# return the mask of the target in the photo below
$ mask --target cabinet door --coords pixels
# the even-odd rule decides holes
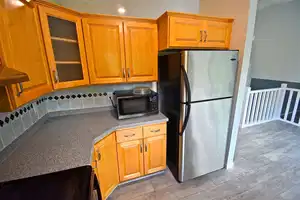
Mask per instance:
[[[94,151],[94,157],[96,160],[96,168],[95,166],[96,175],[98,179],[100,187],[102,199],[106,199],[119,183],[118,165],[117,160],[117,151],[116,146],[115,133],[114,133],[101,140],[99,143],[95,144]]]
[[[121,182],[140,177],[140,176],[144,175],[143,154],[143,140],[135,140],[133,141],[125,142],[117,144],[118,154],[119,170],[120,180]]]
[[[89,84],[88,70],[87,69],[86,58],[84,45],[82,29],[81,18],[78,16],[69,13],[65,13],[51,8],[39,6],[39,9],[45,45],[51,74],[55,89],[72,87],[84,85]]]
[[[125,21],[124,23],[125,45],[127,81],[130,82],[156,81],[157,81],[158,61],[158,40],[157,25],[156,23],[131,21]]]
[[[30,8],[26,6],[14,6],[13,4],[9,5],[9,1],[0,0],[0,49],[2,57],[2,61],[5,66],[19,70],[28,74],[30,81],[22,83],[23,88],[23,92],[19,93],[21,89],[19,85],[13,85],[8,87],[8,90],[12,106],[11,108],[14,109],[47,93],[52,91],[52,85],[49,73],[48,66],[44,49],[37,8]],[[5,8],[9,6],[9,9]]]
[[[116,83],[126,82],[125,66],[124,43],[123,28],[122,21],[117,19],[103,18],[89,18],[83,20],[83,26],[86,49],[88,61],[89,71],[91,83],[95,84]]]
[[[144,139],[144,158],[145,170],[145,174],[150,174],[159,171],[164,170],[166,167],[166,135],[159,135],[161,136],[157,136]]]
[[[210,21],[209,19],[206,23],[206,26],[204,35],[204,39],[202,45],[203,47],[207,47],[207,48],[211,47],[216,48],[229,48],[231,36],[231,23],[215,21]]]
[[[170,22],[169,45],[171,47],[200,47],[203,40],[203,31],[205,27],[205,20],[194,19],[181,17],[170,17],[170,19],[169,24]]]

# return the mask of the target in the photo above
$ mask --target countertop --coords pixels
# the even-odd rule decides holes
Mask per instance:
[[[109,109],[105,111],[81,114],[50,117],[38,128],[39,129],[23,141],[21,141],[17,148],[0,165],[0,182],[2,182],[35,176],[84,166],[91,165],[91,153],[93,149],[93,145],[115,130],[122,128],[132,127],[150,124],[165,122],[169,120],[162,114],[152,115],[137,118],[122,120],[117,120]]]

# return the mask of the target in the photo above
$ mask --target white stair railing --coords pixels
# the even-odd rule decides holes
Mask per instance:
[[[297,126],[300,126],[300,118],[299,120],[300,114],[300,109],[299,105],[300,95],[300,90],[298,89],[286,88],[285,91],[284,98],[282,106],[282,108],[279,119],[285,122],[290,123]]]
[[[248,88],[246,96],[246,101],[244,114],[243,116],[242,127],[246,127],[264,123],[275,120],[280,120],[295,124],[295,125],[299,125],[299,122],[295,123],[296,118],[298,118],[297,114],[300,97],[300,90],[287,88],[287,84],[282,84],[280,88],[265,89],[259,90],[253,90],[252,92],[250,87]],[[292,101],[294,92],[297,92],[296,102]],[[286,92],[290,90],[288,99],[286,100]],[[290,113],[290,109],[294,109],[292,113]],[[282,117],[283,109],[284,111],[284,116]],[[294,104],[291,103],[294,102]]]

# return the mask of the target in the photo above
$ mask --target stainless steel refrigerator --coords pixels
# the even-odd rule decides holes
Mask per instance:
[[[160,106],[161,110],[169,119],[167,127],[167,156],[168,166],[179,182],[183,182],[220,169],[224,167],[230,117],[238,63],[238,51],[202,50],[188,50],[190,51],[172,52],[164,52],[159,54],[159,80]]]

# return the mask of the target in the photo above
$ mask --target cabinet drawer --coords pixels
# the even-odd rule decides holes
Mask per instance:
[[[166,123],[161,123],[163,124],[158,124],[146,126],[143,127],[144,138],[160,135],[166,134]]]
[[[116,135],[117,141],[118,143],[123,142],[134,140],[140,139],[143,138],[142,129],[142,127],[136,127],[138,128],[133,128],[118,130],[116,131]]]

